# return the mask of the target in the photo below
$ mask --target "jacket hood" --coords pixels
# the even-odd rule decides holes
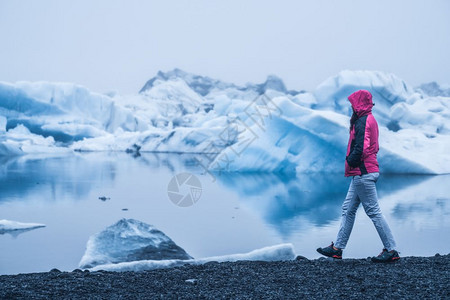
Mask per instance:
[[[348,98],[354,110],[358,116],[359,117],[366,115],[370,113],[371,113],[373,105],[374,105],[372,101],[372,96],[370,92],[366,90],[360,90],[351,94]]]

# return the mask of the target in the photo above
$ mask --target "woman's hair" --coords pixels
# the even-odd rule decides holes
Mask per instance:
[[[358,118],[358,117],[355,111],[353,109],[353,113],[350,120],[350,124],[349,131],[351,131],[355,123]]]

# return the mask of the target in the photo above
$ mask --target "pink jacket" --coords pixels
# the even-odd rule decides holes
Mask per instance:
[[[357,116],[355,123],[351,127],[349,140],[347,150],[345,165],[345,175],[346,177],[350,176],[361,175],[370,173],[379,172],[379,167],[377,159],[377,154],[379,149],[378,138],[379,134],[378,129],[378,125],[372,113],[373,102],[371,93],[365,90],[359,90],[348,97],[353,109]]]

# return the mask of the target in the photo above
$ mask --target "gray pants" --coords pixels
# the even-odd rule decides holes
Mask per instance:
[[[350,184],[346,198],[342,206],[342,216],[341,223],[336,242],[334,247],[344,249],[347,243],[354,224],[356,212],[360,204],[362,204],[366,213],[370,218],[374,224],[377,231],[381,239],[385,249],[389,251],[395,249],[396,245],[391,231],[386,221],[381,212],[378,202],[377,193],[375,184],[379,177],[379,173],[371,173],[360,176],[354,176]]]

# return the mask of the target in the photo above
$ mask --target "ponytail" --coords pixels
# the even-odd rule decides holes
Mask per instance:
[[[351,131],[355,123],[358,118],[358,117],[355,111],[354,110],[350,120],[350,124],[349,131]]]

